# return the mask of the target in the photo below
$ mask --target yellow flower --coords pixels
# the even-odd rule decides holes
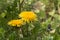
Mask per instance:
[[[20,19],[21,17],[23,21],[24,19],[25,22],[29,22],[32,21],[37,20],[37,16],[34,12],[30,11],[24,11],[19,14]]]
[[[12,20],[8,22],[8,25],[13,26],[21,27],[19,26],[23,25],[24,22],[20,19],[16,19],[18,20]]]

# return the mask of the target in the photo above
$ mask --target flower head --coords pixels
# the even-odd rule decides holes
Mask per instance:
[[[21,27],[19,26],[23,25],[23,21],[20,19],[16,19],[18,20],[12,20],[8,22],[8,25],[13,26]]]
[[[29,11],[24,11],[20,13],[19,16],[20,17],[26,22],[28,22],[33,21],[37,19],[37,15],[33,12]]]

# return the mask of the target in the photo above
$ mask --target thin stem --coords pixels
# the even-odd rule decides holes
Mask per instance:
[[[21,12],[24,1],[24,0],[20,3],[20,0],[19,1],[19,12]]]

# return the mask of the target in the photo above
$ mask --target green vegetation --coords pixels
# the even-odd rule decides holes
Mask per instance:
[[[60,40],[60,0],[0,0],[0,40]],[[18,19],[22,19],[17,16],[22,12],[24,11],[28,11],[26,12],[30,11],[34,12],[37,16],[37,19],[39,20],[27,23],[24,25],[20,27],[16,27],[15,25],[15,27],[8,25],[8,22],[11,20]]]

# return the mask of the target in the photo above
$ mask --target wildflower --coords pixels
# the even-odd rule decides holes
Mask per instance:
[[[25,22],[29,22],[32,21],[37,20],[37,15],[33,13],[35,12],[28,11],[23,11],[25,12],[21,12],[19,15],[20,18],[21,16],[22,20],[24,20]]]
[[[12,20],[8,22],[8,25],[12,26],[16,26],[19,27],[24,24],[22,20],[20,19],[16,19],[18,20]]]

